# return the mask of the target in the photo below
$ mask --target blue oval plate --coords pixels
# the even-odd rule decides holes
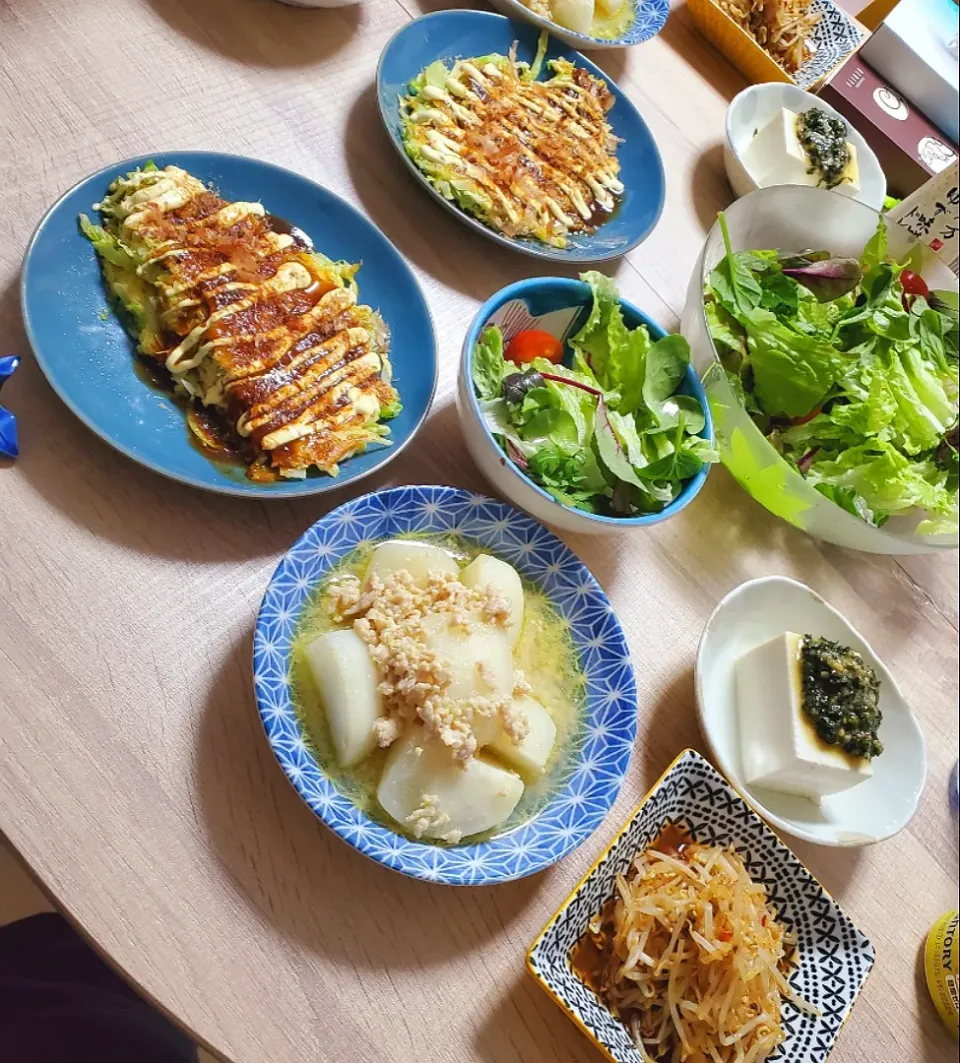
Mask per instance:
[[[261,605],[254,638],[253,665],[258,709],[269,743],[288,779],[314,813],[344,840],[375,861],[413,877],[454,885],[493,884],[526,876],[551,866],[583,842],[597,827],[616,798],[631,755],[637,728],[636,687],[625,636],[605,594],[585,566],[559,539],[536,521],[503,503],[447,486],[398,487],[353,499],[323,517],[294,544],[275,571]],[[372,820],[334,786],[310,751],[292,702],[289,676],[291,645],[298,620],[316,586],[334,565],[361,543],[409,533],[455,533],[508,561],[545,593],[569,626],[587,680],[581,732],[555,793],[538,816],[513,830],[483,842],[447,848],[417,841]]]
[[[564,249],[499,234],[440,195],[407,155],[403,145],[399,102],[409,83],[426,66],[438,59],[446,61],[495,53],[506,54],[516,41],[518,59],[533,62],[540,30],[525,22],[514,21],[496,14],[470,10],[448,10],[424,16],[405,25],[390,39],[381,56],[377,74],[377,93],[380,112],[394,146],[410,170],[435,199],[471,227],[503,245],[544,260],[569,263],[594,262],[623,256],[646,238],[657,223],[663,207],[665,192],[663,165],[655,141],[635,106],[607,75],[579,53],[551,39],[546,59],[563,57],[607,82],[616,102],[607,116],[614,134],[622,140],[618,152],[625,191],[616,213],[593,234],[573,234]]]
[[[60,198],[40,223],[27,250],[22,271],[21,300],[27,334],[38,362],[56,393],[90,429],[125,455],[153,470],[190,485],[226,494],[271,498],[307,495],[337,489],[374,471],[400,452],[417,432],[429,409],[436,383],[437,359],[432,320],[417,282],[401,255],[370,221],[339,197],[299,174],[262,161],[213,152],[176,152],[142,156],[118,162],[83,180]],[[390,423],[392,446],[374,448],[343,463],[339,476],[309,475],[306,479],[259,483],[247,479],[241,466],[212,462],[193,445],[182,407],[167,392],[150,384],[137,372],[134,343],[109,305],[96,253],[78,228],[78,214],[89,213],[115,177],[152,160],[160,167],[175,164],[214,186],[226,199],[258,201],[304,230],[328,257],[364,263],[358,277],[362,301],[380,310],[392,332],[391,360],[404,411]]]

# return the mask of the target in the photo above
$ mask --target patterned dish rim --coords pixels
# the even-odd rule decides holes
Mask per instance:
[[[812,1033],[798,1050],[803,1054],[791,1054],[791,1034],[776,1053],[777,1063],[824,1063],[874,964],[875,954],[872,944],[848,917],[818,879],[738,794],[726,778],[697,751],[687,747],[674,758],[535,938],[526,955],[526,970],[546,993],[612,1063],[642,1063],[642,1059],[626,1029],[569,966],[569,952],[586,930],[587,922],[613,893],[615,874],[628,866],[638,848],[649,844],[667,824],[689,822],[690,811],[665,812],[655,823],[648,839],[635,844],[626,840],[652,800],[675,774],[681,778],[694,769],[723,792],[725,805],[711,829],[717,840],[733,847],[744,857],[747,866],[769,862],[754,853],[759,846],[786,863],[784,869],[791,872],[790,891],[797,895],[784,906],[783,882],[769,874],[760,877],[781,918],[789,925],[795,921],[785,910],[794,905],[807,912],[816,904],[827,905],[815,921],[819,925],[825,914],[832,914],[860,964],[846,960],[844,974],[853,978],[828,992],[841,999],[841,1008],[830,1012],[829,1024],[816,1041]],[[582,989],[587,1007],[618,1043],[605,1042],[599,1029],[590,1027],[577,1002],[565,996],[563,981]],[[597,882],[599,903],[572,917],[567,917],[570,908],[593,882]],[[800,975],[809,982],[812,974],[801,961],[791,970],[791,982]],[[555,939],[558,948],[567,943],[560,956],[544,958],[544,950]],[[686,806],[704,801],[690,792],[676,796]],[[756,834],[752,842],[741,840],[748,823]],[[787,1003],[783,1006],[793,1014],[785,1020],[787,1026],[799,1012]],[[823,960],[811,961],[814,971],[819,970]],[[813,886],[812,894],[804,895],[803,888]],[[817,997],[823,995],[824,987],[817,985]],[[553,977],[561,966],[561,979]],[[613,856],[609,868],[601,867]]]
[[[586,840],[600,824],[619,792],[632,752],[637,729],[636,686],[625,634],[607,597],[584,563],[551,531],[509,504],[457,488],[444,486],[401,486],[365,494],[343,503],[307,529],[283,557],[271,577],[258,614],[253,645],[254,692],[267,740],[285,775],[308,807],[345,842],[380,864],[413,877],[453,885],[488,885],[527,876],[554,864]],[[586,679],[580,726],[550,797],[530,819],[487,840],[448,847],[416,840],[373,819],[337,788],[309,749],[292,700],[289,672],[291,644],[303,609],[328,570],[362,543],[415,533],[457,534],[509,561],[544,593],[568,624]]]
[[[816,53],[810,55],[796,72],[792,74],[785,70],[770,53],[766,51],[754,37],[740,26],[720,5],[716,0],[705,0],[728,25],[741,40],[746,49],[757,52],[770,62],[782,76],[782,80],[808,92],[812,92],[825,81],[854,54],[867,35],[861,28],[856,19],[832,0],[813,0],[813,4],[822,10],[822,15],[835,14],[837,23],[841,23],[857,37],[850,47],[845,49],[840,57],[825,70],[819,70],[816,65],[818,57]],[[832,27],[829,36],[836,41],[839,36],[836,27]],[[804,74],[812,65],[815,72]],[[708,35],[708,39],[714,44],[712,37]],[[754,85],[763,81],[753,81]]]
[[[604,38],[568,29],[532,10],[521,0],[498,0],[493,6],[502,5],[521,18],[580,49],[596,50],[632,47],[650,40],[662,30],[669,14],[669,0],[624,0],[633,6],[633,18],[625,31],[616,38]]]

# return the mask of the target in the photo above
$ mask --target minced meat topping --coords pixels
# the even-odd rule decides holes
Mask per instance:
[[[484,696],[457,699],[447,696],[451,678],[451,663],[426,646],[424,620],[434,614],[448,614],[450,624],[467,634],[483,624],[506,628],[510,619],[510,600],[491,587],[468,588],[454,574],[432,573],[420,586],[407,571],[398,571],[384,581],[374,574],[365,586],[355,577],[345,578],[331,589],[328,605],[337,622],[352,622],[354,631],[364,640],[379,671],[385,715],[374,724],[380,746],[392,745],[407,724],[419,718],[426,730],[445,744],[457,759],[466,762],[478,750],[475,721],[500,716],[505,732],[514,742],[520,742],[528,735],[529,723],[525,713],[513,703],[513,698],[531,692],[520,671],[515,669],[513,689],[508,697]],[[481,665],[480,682],[489,688],[493,684]]]

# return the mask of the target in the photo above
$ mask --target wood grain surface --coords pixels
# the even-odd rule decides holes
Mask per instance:
[[[418,441],[371,484],[449,483],[484,489],[464,450],[452,397],[460,342],[479,300],[537,267],[469,232],[430,201],[403,170],[377,120],[372,86],[377,56],[391,33],[421,12],[416,0],[376,0],[341,10],[302,11],[259,0],[0,0],[0,348],[26,357],[2,399],[20,418],[22,457],[0,475],[0,826],[62,908],[129,977],[198,1038],[235,1063],[595,1063],[600,1056],[523,973],[524,948],[646,789],[681,747],[705,746],[695,724],[692,665],[700,628],[719,597],[745,578],[780,572],[808,582],[845,613],[885,659],[922,722],[929,750],[929,783],[915,819],[899,837],[873,848],[839,851],[789,843],[876,944],[878,961],[831,1062],[947,1063],[956,1049],[938,1022],[922,982],[919,951],[928,928],[957,898],[957,826],[946,805],[946,783],[957,754],[957,555],[902,561],[849,553],[814,542],[770,516],[716,469],[697,503],[663,526],[617,540],[566,537],[610,594],[626,630],[638,672],[640,727],[636,752],[621,797],[593,838],[551,871],[501,888],[450,889],[411,881],[366,861],[323,828],[287,785],[266,745],[253,705],[249,662],[254,615],[272,568],[299,532],[344,497],[261,504],[209,495],[164,480],[114,453],[66,411],[29,357],[18,307],[18,270],[27,239],[48,205],[78,179],[112,161],[164,148],[201,148],[248,154],[300,170],[364,209],[414,265],[435,317],[442,363],[439,396]],[[600,60],[639,106],[660,145],[668,178],[666,210],[654,234],[617,269],[623,292],[668,327],[675,326],[691,268],[714,212],[730,200],[719,153],[725,105],[743,83],[701,38],[680,6],[656,40]]]

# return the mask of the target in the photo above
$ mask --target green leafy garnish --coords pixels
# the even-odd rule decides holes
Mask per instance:
[[[733,250],[723,214],[718,217],[726,254],[709,275],[705,290],[705,319],[729,382],[778,456],[768,471],[792,466],[821,494],[866,522],[880,526],[894,516],[925,511],[918,530],[937,534],[957,532],[956,438],[959,388],[956,299],[950,292],[905,298],[900,276],[904,267],[888,258],[886,223],[882,220],[857,261],[832,257],[827,251]],[[773,492],[764,502],[773,509]],[[744,470],[734,474],[747,483]]]
[[[681,336],[666,336],[652,343],[647,327],[628,328],[614,281],[598,272],[588,272],[580,278],[592,287],[592,303],[583,325],[568,340],[572,368],[539,358],[522,368],[505,359],[503,337],[498,327],[485,328],[473,350],[472,378],[484,421],[509,458],[560,503],[590,512],[621,516],[659,512],[679,495],[687,481],[717,457],[710,441],[700,435],[706,427],[706,414],[695,396],[679,393],[691,358],[688,344]]]

